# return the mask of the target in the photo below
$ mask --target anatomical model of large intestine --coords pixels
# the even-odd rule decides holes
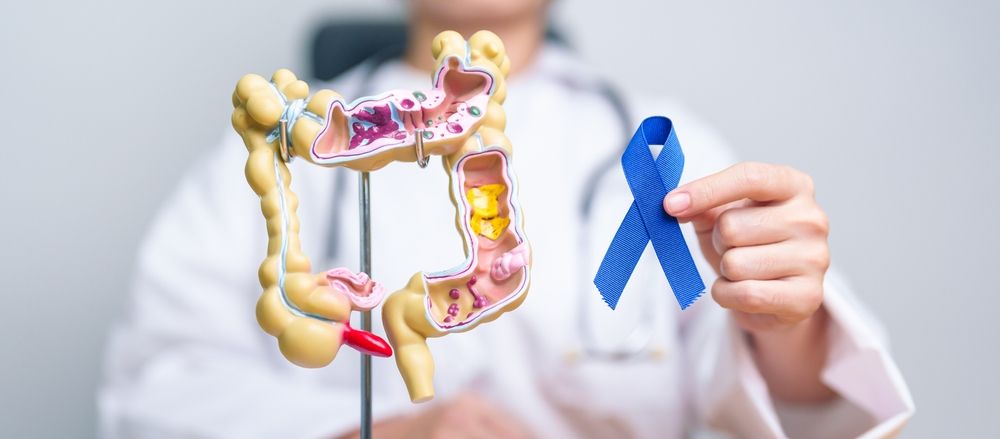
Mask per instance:
[[[466,40],[456,32],[446,31],[435,37],[431,49],[437,65],[430,90],[395,90],[349,102],[331,90],[321,90],[308,99],[308,85],[286,69],[277,71],[270,82],[254,74],[240,79],[233,97],[233,124],[250,150],[245,172],[251,187],[260,197],[269,235],[268,254],[258,273],[264,291],[257,304],[257,319],[264,330],[277,338],[281,352],[293,363],[306,367],[321,367],[332,362],[342,343],[373,355],[390,356],[395,349],[395,360],[414,403],[433,398],[434,362],[425,339],[468,330],[518,307],[526,296],[529,283],[530,252],[523,230],[523,214],[516,200],[517,184],[511,169],[512,147],[504,132],[505,77],[510,65],[501,40],[491,32],[481,30]],[[351,310],[368,310],[381,302],[383,287],[363,274],[340,268],[314,275],[300,247],[296,196],[290,189],[291,176],[285,162],[294,156],[322,166],[342,166],[361,171],[375,171],[394,161],[423,163],[427,155],[441,155],[450,181],[450,197],[456,208],[456,226],[464,241],[465,260],[456,267],[438,272],[416,272],[404,287],[390,295],[383,306],[383,319],[391,348],[378,336],[349,327],[348,318]]]

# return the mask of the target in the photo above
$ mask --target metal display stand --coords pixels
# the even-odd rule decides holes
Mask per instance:
[[[360,270],[371,278],[371,244],[370,199],[369,172],[361,172],[359,178]],[[360,394],[360,439],[372,439],[372,387],[371,356],[362,352],[360,368],[361,383]],[[372,332],[372,311],[363,311],[361,315],[360,324],[362,330]]]
[[[371,267],[371,223],[370,200],[370,179],[369,172],[361,172],[359,176],[359,190],[358,194],[359,202],[360,246],[360,271],[372,278]],[[372,439],[372,387],[371,356],[362,352],[361,357],[360,422],[360,439]],[[416,130],[414,148],[416,164],[422,169],[428,165],[430,156],[424,152],[424,130]],[[372,332],[371,311],[363,311],[361,315],[361,330]]]

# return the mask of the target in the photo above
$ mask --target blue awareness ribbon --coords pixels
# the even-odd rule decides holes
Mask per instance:
[[[705,290],[705,286],[699,274],[676,219],[664,211],[663,202],[668,192],[677,187],[684,165],[684,156],[670,119],[660,116],[653,116],[644,120],[631,139],[621,158],[622,167],[634,200],[619,227],[605,255],[593,281],[607,304],[614,310],[647,244],[651,242],[658,260],[681,309],[685,309],[697,300]],[[658,156],[654,159],[649,145],[664,145]]]

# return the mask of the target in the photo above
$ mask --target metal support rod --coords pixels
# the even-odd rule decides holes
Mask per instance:
[[[369,172],[361,172],[359,176],[360,254],[360,271],[371,277],[371,237]],[[360,439],[372,439],[372,387],[371,356],[363,353],[361,357],[360,426]],[[361,312],[360,326],[363,331],[372,331],[371,311]]]

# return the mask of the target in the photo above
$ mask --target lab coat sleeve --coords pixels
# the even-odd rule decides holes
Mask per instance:
[[[317,438],[332,437],[356,428],[358,416],[357,379],[347,379],[342,387],[318,378],[330,369],[306,370],[289,365],[278,353],[276,342],[258,328],[253,314],[260,287],[256,282],[257,267],[264,256],[264,225],[257,198],[246,185],[243,175],[245,149],[236,136],[229,136],[221,149],[212,152],[183,183],[158,216],[140,249],[125,320],[114,328],[107,352],[104,384],[98,395],[101,434],[105,437]],[[404,407],[405,400],[386,397],[376,407],[376,417],[389,416]],[[348,349],[341,349],[340,356],[358,358]]]
[[[770,438],[793,437],[856,437],[875,438],[895,435],[912,415],[914,410],[912,399],[899,371],[888,353],[883,334],[875,321],[854,298],[836,272],[830,272],[826,279],[824,305],[830,317],[828,330],[829,348],[827,362],[822,371],[822,380],[840,396],[834,401],[818,405],[796,406],[773,401],[751,355],[746,335],[740,330],[729,313],[710,302],[699,303],[696,317],[687,329],[686,346],[690,369],[695,375],[693,391],[697,414],[705,424],[741,437]]]

